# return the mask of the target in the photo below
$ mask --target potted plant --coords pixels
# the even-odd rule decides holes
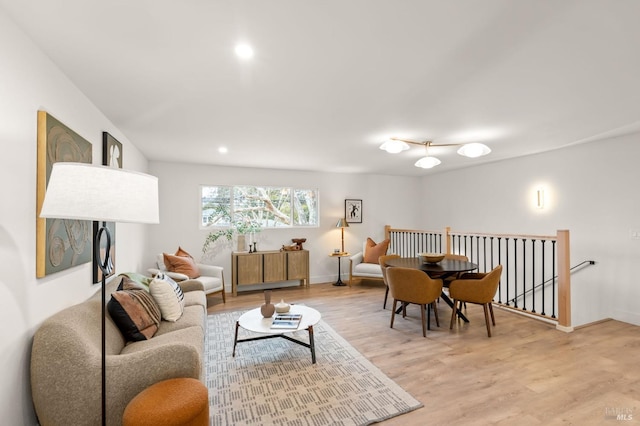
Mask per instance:
[[[258,222],[247,217],[245,217],[240,220],[231,221],[231,225],[227,228],[218,229],[214,231],[209,232],[204,242],[202,252],[206,253],[215,242],[222,237],[226,238],[227,241],[231,241],[235,233],[238,235],[238,251],[245,251],[246,245],[246,235],[249,234],[250,238],[249,244],[251,250],[251,243],[255,244],[254,234],[261,232],[261,224]]]

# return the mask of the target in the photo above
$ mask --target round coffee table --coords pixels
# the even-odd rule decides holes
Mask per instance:
[[[235,356],[236,348],[237,343],[251,341],[280,337],[311,349],[312,363],[316,363],[313,328],[321,319],[321,315],[316,309],[301,305],[291,305],[289,313],[297,313],[302,314],[301,321],[297,329],[271,329],[273,318],[264,318],[261,313],[261,309],[257,308],[249,311],[241,315],[238,319],[236,323],[233,351],[232,356]],[[306,329],[309,334],[309,343],[295,339],[287,334]],[[241,327],[248,331],[263,334],[260,336],[242,339],[238,340],[238,329]]]

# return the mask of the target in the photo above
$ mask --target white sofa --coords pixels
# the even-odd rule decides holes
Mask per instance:
[[[196,263],[201,275],[194,279],[202,283],[204,287],[204,291],[207,296],[211,294],[220,293],[222,294],[223,303],[226,303],[225,289],[224,284],[223,268],[218,266]],[[162,252],[156,256],[156,268],[149,268],[148,271],[152,277],[159,273],[163,273],[172,278],[174,281],[179,282],[189,279],[187,275],[180,273],[168,271],[164,262],[164,258]]]

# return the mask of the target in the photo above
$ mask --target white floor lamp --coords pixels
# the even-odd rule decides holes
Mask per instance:
[[[102,367],[101,375],[102,387],[101,405],[102,411],[102,424],[106,425],[106,340],[105,331],[106,277],[113,271],[113,264],[110,257],[111,235],[104,222],[159,223],[158,184],[156,177],[138,172],[82,163],[68,163],[61,162],[53,164],[43,204],[39,216],[43,218],[53,218],[98,221],[102,223],[95,237],[94,248],[94,256],[102,272],[102,351],[101,355]],[[106,240],[106,249],[103,257],[100,251],[100,243],[103,236]]]

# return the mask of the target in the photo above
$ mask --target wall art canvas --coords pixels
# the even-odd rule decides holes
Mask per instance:
[[[103,132],[102,164],[106,166],[117,168],[122,168],[123,157],[122,150],[122,144],[107,132]],[[110,258],[113,265],[113,270],[109,276],[114,275],[116,270],[116,226],[115,222],[105,222],[105,225],[110,232],[111,238]],[[93,282],[98,283],[102,281],[102,271],[99,266],[98,260],[93,257]],[[106,237],[103,236],[100,242],[100,258],[104,259],[106,247]],[[93,238],[94,242],[100,228],[101,222],[93,221]]]
[[[345,218],[348,223],[362,223],[362,200],[354,199],[345,199]]]
[[[36,276],[40,278],[91,261],[92,257],[92,228],[91,221],[87,221],[60,219],[44,219],[39,216],[53,164],[57,162],[71,162],[92,163],[92,144],[86,140],[51,115],[44,111],[38,111],[37,130],[37,197],[36,238]]]

